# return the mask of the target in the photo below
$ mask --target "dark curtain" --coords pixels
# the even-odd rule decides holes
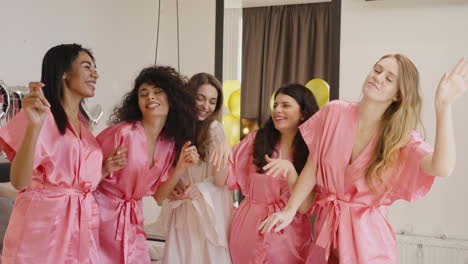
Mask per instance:
[[[254,118],[258,120],[259,124],[263,124],[268,118],[270,114],[270,98],[275,90],[288,83],[299,83],[305,85],[307,81],[316,78],[322,78],[330,84],[331,72],[331,57],[332,7],[331,3],[317,3],[311,4],[277,6],[250,8],[243,8],[242,70],[241,118]]]

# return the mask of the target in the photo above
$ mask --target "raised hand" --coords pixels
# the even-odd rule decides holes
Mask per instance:
[[[43,93],[42,89],[44,86],[44,84],[39,82],[30,82],[29,87],[30,93],[23,98],[22,102],[23,108],[27,117],[29,122],[35,127],[42,127],[47,114],[47,112],[50,107],[50,105]]]
[[[290,171],[295,169],[293,165],[290,161],[281,159],[272,159],[267,155],[265,155],[265,159],[268,164],[263,167],[263,170],[267,172],[265,173],[273,177],[282,176],[287,177],[287,176]]]
[[[218,145],[211,154],[209,158],[209,163],[210,161],[218,172],[221,168],[226,168],[227,166],[228,161],[232,161],[232,157],[231,148],[229,144],[225,141],[224,142]]]
[[[188,141],[183,145],[181,152],[180,153],[179,159],[176,166],[180,168],[187,168],[199,163],[199,155],[195,146],[190,146],[192,142]]]
[[[113,150],[104,161],[103,164],[103,176],[106,176],[113,172],[117,171],[123,168],[127,165],[127,161],[126,156],[127,149],[124,145],[120,145],[120,146]]]
[[[452,71],[448,74],[446,73],[441,79],[437,88],[435,97],[436,107],[441,106],[449,105],[453,103],[460,96],[467,90],[468,86],[468,62],[465,58],[461,58],[458,62]]]
[[[288,226],[292,221],[294,217],[295,213],[296,212],[285,210],[284,211],[272,214],[265,220],[261,223],[258,229],[262,233],[266,233],[271,231],[273,227],[276,227],[273,232],[278,232]]]

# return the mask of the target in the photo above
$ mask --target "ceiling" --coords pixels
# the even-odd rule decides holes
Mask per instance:
[[[225,0],[225,8],[242,8],[255,7],[264,6],[285,5],[301,4],[312,3],[325,2],[329,2],[332,0]]]
[[[342,2],[345,1],[363,2],[368,1],[369,5],[375,5],[391,7],[399,7],[408,8],[412,7],[416,8],[431,7],[437,7],[453,5],[468,5],[468,0],[387,0],[371,0],[341,0]],[[244,8],[265,6],[284,5],[302,4],[311,3],[327,2],[331,2],[331,0],[225,0],[225,8]]]

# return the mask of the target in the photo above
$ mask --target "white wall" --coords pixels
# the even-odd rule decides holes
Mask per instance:
[[[383,55],[389,53],[403,53],[412,59],[419,69],[424,98],[423,119],[427,134],[428,141],[433,144],[435,135],[434,94],[438,82],[443,73],[450,70],[461,56],[468,56],[468,2],[459,0],[386,0],[371,2],[360,0],[342,0],[340,86],[340,98],[354,101],[359,99],[361,88],[366,75],[376,61]],[[390,219],[396,232],[404,231],[413,233],[438,236],[444,234],[448,237],[452,237],[468,239],[468,159],[468,125],[466,115],[468,108],[468,95],[466,94],[454,105],[455,127],[457,142],[457,166],[452,176],[447,179],[437,179],[430,193],[423,199],[414,203],[398,202],[390,208]]]
[[[106,112],[96,132],[104,128],[109,112],[116,103],[120,101],[121,95],[128,90],[134,77],[141,68],[153,62],[154,56],[156,2],[148,0],[140,1],[139,6],[128,4],[131,2],[121,0],[115,1],[62,1],[58,0],[36,1],[31,0],[23,1],[1,0],[0,33],[2,40],[0,44],[0,79],[6,81],[8,85],[27,85],[28,81],[40,79],[41,61],[46,51],[52,46],[63,43],[78,43],[93,50],[100,75],[95,97],[89,100],[91,105],[98,103],[102,105]]]
[[[215,15],[216,0],[179,0],[179,43],[180,65],[180,71],[188,77],[200,72],[206,72],[214,74],[215,36]],[[178,69],[177,55],[177,20],[176,1],[172,0],[162,0],[161,5],[160,38],[158,52],[158,64],[168,64]],[[155,27],[158,25],[156,21]]]
[[[75,42],[92,49],[95,55],[100,77],[95,97],[89,100],[90,105],[99,104],[103,106],[105,114],[95,131],[96,133],[102,130],[114,105],[120,102],[122,95],[130,90],[134,79],[142,68],[154,63],[155,55],[158,1],[146,0],[133,1],[117,0],[105,0],[95,1],[91,0],[75,1],[49,0],[40,1],[30,0],[0,0],[0,80],[4,80],[9,86],[26,85],[30,80],[40,80],[41,62],[46,51],[51,47],[58,44]],[[179,0],[180,64],[180,71],[189,77],[195,73],[202,71],[214,74],[215,0]],[[177,68],[177,34],[175,0],[161,0],[160,36],[158,54],[158,64],[166,64]]]

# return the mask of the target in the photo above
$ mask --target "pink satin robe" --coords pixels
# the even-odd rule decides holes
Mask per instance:
[[[100,216],[100,228],[99,232],[101,264],[127,263],[151,263],[146,241],[146,234],[143,229],[142,197],[154,194],[159,184],[167,180],[175,157],[174,146],[174,141],[163,134],[159,135],[154,155],[154,167],[149,168],[147,139],[140,121],[133,123],[123,122],[105,129],[96,138],[101,145],[105,158],[113,150],[123,144],[128,148],[127,155],[127,165],[122,169],[113,173],[104,179],[98,187],[94,195],[99,206]]]
[[[435,177],[426,174],[420,170],[420,161],[432,151],[432,147],[415,131],[411,132],[408,138],[408,142],[400,151],[398,165],[386,173],[387,190],[381,186],[377,188],[377,193],[372,192],[365,181],[365,171],[372,157],[378,134],[375,134],[368,145],[354,161],[348,165],[351,155],[357,130],[358,118],[358,103],[353,103],[342,101],[333,101],[328,104],[300,127],[301,132],[310,152],[312,158],[317,167],[317,181],[315,189],[317,193],[314,211],[317,215],[314,227],[315,238],[311,245],[307,262],[316,264],[327,263],[328,252],[337,246],[340,263],[359,264],[366,264],[375,263],[384,264],[397,263],[397,256],[396,239],[387,216],[387,206],[391,205],[395,200],[402,199],[413,201],[424,196],[432,186]]]
[[[253,163],[253,145],[256,132],[249,135],[233,148],[233,157],[234,163],[229,164],[229,171],[227,179],[227,185],[231,190],[240,189],[245,197],[236,211],[232,222],[229,241],[232,261],[235,264],[261,264],[265,263],[272,264],[276,263],[281,264],[286,263],[290,264],[299,263],[304,263],[311,237],[312,228],[307,215],[297,214],[291,224],[280,233],[270,232],[262,235],[258,229],[261,222],[273,213],[282,211],[290,196],[289,187],[285,177],[278,177],[274,178],[265,174],[256,173],[257,168]],[[278,157],[275,153],[272,157]]]
[[[27,188],[19,193],[16,199],[4,242],[3,257],[3,264],[20,263],[65,263],[69,264],[100,263],[98,257],[98,230],[99,220],[97,204],[92,194],[102,175],[102,153],[99,145],[88,129],[87,121],[82,119],[80,138],[69,123],[63,136],[61,135],[56,125],[53,115],[49,112],[39,135],[34,155],[32,178]],[[8,122],[6,126],[0,129],[0,143],[2,150],[7,154],[9,161],[13,159],[22,141],[28,120],[22,110],[16,117]]]

